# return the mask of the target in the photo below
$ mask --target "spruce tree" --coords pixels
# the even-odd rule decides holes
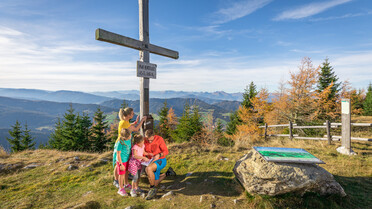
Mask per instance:
[[[338,96],[337,95],[341,88],[341,83],[337,82],[339,80],[337,76],[336,76],[332,66],[330,66],[330,64],[328,60],[328,58],[326,58],[324,62],[322,64],[321,70],[319,73],[319,80],[317,85],[317,89],[319,92],[323,92],[323,90],[330,86],[333,82],[333,86],[331,88],[331,92],[328,97],[328,99],[334,99]]]
[[[8,131],[11,137],[9,138],[7,137],[6,139],[9,143],[11,147],[11,152],[17,152],[22,150],[21,139],[22,139],[22,135],[21,126],[17,119],[17,121],[14,126],[11,126],[12,128],[13,129]]]
[[[251,99],[252,99],[256,96],[258,92],[257,91],[256,86],[252,81],[249,86],[247,86],[244,93],[243,94],[243,100],[241,104],[243,107],[248,108],[252,108],[252,104]]]
[[[168,114],[169,108],[167,106],[167,101],[165,100],[161,109],[158,114],[159,114],[159,132],[161,136],[165,139],[169,139],[170,135],[170,130],[168,122]]]
[[[109,122],[104,121],[106,117],[107,116],[104,116],[102,111],[101,111],[100,107],[98,107],[96,113],[95,111],[94,120],[94,124],[92,127],[92,142],[93,148],[92,146],[93,151],[100,152],[104,151],[109,140],[106,136],[105,131],[108,127],[107,123]]]
[[[364,115],[368,116],[372,116],[372,85],[370,82],[368,89],[363,105],[363,109]]]
[[[36,147],[34,147],[36,143],[35,141],[34,143],[34,138],[30,135],[30,131],[32,130],[28,129],[27,122],[26,122],[25,126],[25,130],[23,132],[22,138],[20,142],[21,142],[22,151],[23,150],[33,149]]]
[[[191,118],[190,117],[190,107],[187,102],[184,106],[183,115],[179,118],[179,122],[177,125],[175,130],[174,130],[172,138],[176,141],[179,142],[189,141],[192,136],[191,134],[190,123]]]
[[[241,119],[240,121],[238,114],[238,110],[235,111],[231,113],[230,114],[230,120],[227,124],[226,129],[226,134],[230,135],[231,136],[235,134],[237,129],[236,127],[241,123]]]
[[[55,149],[61,150],[63,146],[63,145],[62,141],[63,143],[62,126],[61,120],[62,119],[58,118],[56,123],[55,126],[54,133],[53,131],[49,137],[49,146],[46,146],[53,149]]]
[[[76,136],[77,140],[76,145],[76,149],[82,151],[89,151],[91,150],[91,146],[90,139],[91,133],[90,128],[92,124],[90,117],[86,114],[84,112],[82,117],[78,113],[76,120]]]
[[[203,124],[201,120],[201,115],[199,113],[199,108],[196,106],[194,106],[193,109],[193,113],[190,119],[190,127],[192,132],[190,133],[191,135],[192,136],[197,133],[198,133],[202,130],[203,126]]]
[[[76,116],[73,108],[71,103],[70,105],[70,109],[67,110],[67,113],[64,114],[64,118],[62,126],[61,135],[62,133],[62,145],[61,150],[76,150],[78,149],[77,144],[77,138],[76,131],[77,133],[76,126]]]

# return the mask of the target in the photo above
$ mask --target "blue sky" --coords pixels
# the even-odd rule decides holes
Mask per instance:
[[[208,91],[242,92],[252,80],[259,88],[264,87],[273,93],[278,87],[280,82],[289,80],[289,71],[295,72],[304,56],[312,58],[314,66],[320,65],[327,57],[341,81],[348,80],[354,88],[366,88],[372,80],[372,0],[186,0],[150,0],[150,43],[180,52],[180,58],[176,60],[150,54],[150,62],[157,64],[157,79],[150,80],[150,90]],[[126,36],[138,39],[138,0],[109,0],[105,1],[89,0],[0,0],[0,88],[30,88],[51,90],[114,91],[139,89],[139,79],[136,75],[136,62],[139,58],[139,52],[135,50],[95,40],[95,29],[100,28]]]

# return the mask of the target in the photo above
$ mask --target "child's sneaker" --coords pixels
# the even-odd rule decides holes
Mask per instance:
[[[124,188],[120,189],[119,189],[117,193],[120,195],[126,197],[124,196],[128,196],[128,195],[125,190]]]
[[[137,197],[137,191],[134,189],[133,188],[130,192],[131,196],[133,197]]]
[[[131,184],[127,184],[126,186],[125,184],[123,188],[128,189],[132,189],[132,188]]]
[[[120,187],[118,181],[119,180],[114,180],[113,185],[118,188]]]

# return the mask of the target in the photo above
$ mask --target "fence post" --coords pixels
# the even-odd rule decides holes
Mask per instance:
[[[347,154],[349,155],[353,152],[351,148],[351,108],[350,99],[342,99],[341,104],[341,113],[342,129],[342,133],[341,146],[344,147],[340,149],[344,149],[344,153],[340,152],[343,154]]]
[[[289,121],[289,137],[292,141],[293,137],[293,133],[292,130],[293,129],[293,125],[291,121]]]
[[[267,140],[267,132],[268,126],[266,122],[265,124],[265,129],[264,133],[265,141]]]
[[[331,145],[332,137],[330,133],[331,125],[329,120],[326,120],[326,129],[327,133],[328,145]]]

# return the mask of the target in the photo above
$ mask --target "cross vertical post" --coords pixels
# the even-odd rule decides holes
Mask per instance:
[[[143,42],[145,49],[139,51],[140,61],[147,63],[150,63],[149,52],[146,48],[148,48],[149,42],[149,13],[148,9],[149,4],[149,0],[139,0],[139,40]],[[149,85],[150,81],[149,78],[141,77],[140,84],[140,118],[144,118],[142,117],[149,114]]]

